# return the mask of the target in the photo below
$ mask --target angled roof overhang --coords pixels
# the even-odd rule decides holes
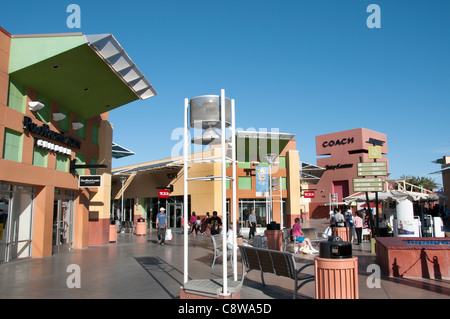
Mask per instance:
[[[321,167],[311,164],[305,162],[301,162],[301,172],[300,176],[301,182],[303,182],[311,184],[317,184],[325,171],[325,169]]]
[[[9,69],[10,78],[38,91],[40,95],[52,99],[59,103],[65,108],[74,112],[86,119],[93,117],[139,99],[146,99],[158,94],[129,57],[125,51],[111,34],[93,35],[84,35],[80,33],[72,33],[70,34],[21,35],[12,35]]]
[[[121,158],[128,156],[135,155],[135,152],[134,152],[123,147],[113,142],[112,145],[112,158],[116,159]]]
[[[251,131],[238,131],[236,134],[236,156],[238,161],[245,162],[257,161],[262,162],[266,162],[264,155],[269,154],[273,154],[278,157],[291,139],[292,140],[295,136],[294,134],[273,132]]]

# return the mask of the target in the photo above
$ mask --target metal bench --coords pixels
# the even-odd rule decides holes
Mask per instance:
[[[223,256],[223,237],[222,233],[217,235],[212,235],[211,237],[213,244],[214,255],[213,260],[211,267],[214,267],[215,262],[218,257]],[[229,256],[231,265],[232,265],[232,249],[227,249],[227,256]],[[226,262],[226,260],[223,261]]]
[[[259,270],[261,273],[261,279],[264,286],[265,284],[263,273],[271,273],[276,275],[290,278],[295,281],[293,298],[296,299],[298,294],[297,293],[300,288],[307,283],[315,280],[315,275],[303,273],[306,268],[314,266],[314,263],[309,263],[297,269],[293,253],[267,249],[263,248],[257,248],[249,246],[240,246],[239,247],[242,259],[243,270],[242,273],[242,282],[247,273],[252,270]]]
[[[317,247],[315,248],[317,249],[321,241],[327,241],[327,238],[319,237],[317,230],[317,228],[302,228],[303,236],[310,239],[312,245]]]

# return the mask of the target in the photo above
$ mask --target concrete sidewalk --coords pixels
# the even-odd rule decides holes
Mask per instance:
[[[183,284],[183,235],[174,231],[174,240],[163,246],[156,243],[156,232],[152,231],[145,236],[136,236],[132,234],[118,234],[118,242],[105,246],[62,252],[46,258],[16,261],[0,264],[0,299],[12,298],[31,299],[35,298],[52,299],[64,298],[71,299],[179,299],[180,288]],[[390,278],[382,275],[380,288],[369,288],[372,272],[367,270],[368,265],[376,263],[375,255],[370,253],[370,243],[364,243],[359,246],[353,245],[353,255],[358,257],[360,299],[450,299],[450,282],[445,280]],[[293,283],[291,279],[265,274],[266,287],[262,285],[259,272],[253,271],[246,275],[241,293],[241,299],[291,299],[293,294]],[[222,278],[222,259],[218,259],[214,268],[210,268],[213,257],[211,240],[209,236],[191,235],[189,237],[189,279]],[[315,298],[315,283],[308,283],[299,292],[300,298]],[[312,220],[301,225],[305,227],[317,227],[321,232],[326,226],[327,220]],[[73,267],[79,266],[80,288],[67,288],[73,284]],[[303,255],[296,255],[296,260],[299,265],[313,261],[315,255]],[[238,263],[239,279],[242,265]],[[231,268],[227,274],[232,275]]]

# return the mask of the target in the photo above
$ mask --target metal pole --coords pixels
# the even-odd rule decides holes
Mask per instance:
[[[184,146],[183,150],[184,158],[184,199],[183,212],[184,226],[183,224],[184,230],[184,283],[188,282],[188,226],[187,228],[188,222],[188,185],[187,181],[188,175],[188,168],[187,164],[188,154],[188,130],[187,125],[188,117],[187,119],[188,113],[188,108],[189,102],[187,98],[185,98],[184,113]]]
[[[233,267],[234,281],[237,281],[237,227],[236,204],[236,158],[235,135],[235,101],[233,98],[231,101],[231,119],[232,123],[231,130],[231,138],[232,160],[232,184],[233,182],[232,189],[232,202],[233,230]]]
[[[223,295],[228,295],[227,278],[227,235],[228,229],[226,211],[226,171],[225,154],[226,150],[225,141],[225,90],[221,89],[220,103],[221,113],[221,145],[222,183],[222,231],[223,243],[222,247],[223,251]]]
[[[284,224],[283,217],[283,208],[282,191],[282,177],[279,177],[279,181],[280,195],[280,213],[281,217],[280,222],[280,229],[283,230]]]

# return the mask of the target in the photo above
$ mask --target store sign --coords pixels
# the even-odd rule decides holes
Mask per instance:
[[[158,190],[158,197],[161,198],[169,198],[169,190]]]
[[[80,175],[79,178],[79,187],[100,187],[101,185],[101,175]]]
[[[315,198],[315,192],[313,191],[305,191],[304,194],[304,198]]]
[[[68,155],[71,155],[72,152],[71,149],[52,143],[41,139],[35,138],[35,146],[38,147],[57,153]]]
[[[81,149],[81,142],[68,136],[67,137],[65,132],[60,133],[50,130],[49,126],[46,124],[39,126],[33,122],[30,117],[24,116],[23,123],[23,129],[32,133],[34,133],[43,137],[66,145],[77,149]]]
[[[353,167],[353,163],[349,163],[351,164],[345,164],[329,165],[325,165],[325,169],[328,170],[333,170],[340,169],[351,168]]]
[[[354,142],[354,137],[350,137],[352,138],[347,138],[339,139],[328,141],[323,142],[322,145],[323,148],[336,146],[340,145],[353,144]]]

